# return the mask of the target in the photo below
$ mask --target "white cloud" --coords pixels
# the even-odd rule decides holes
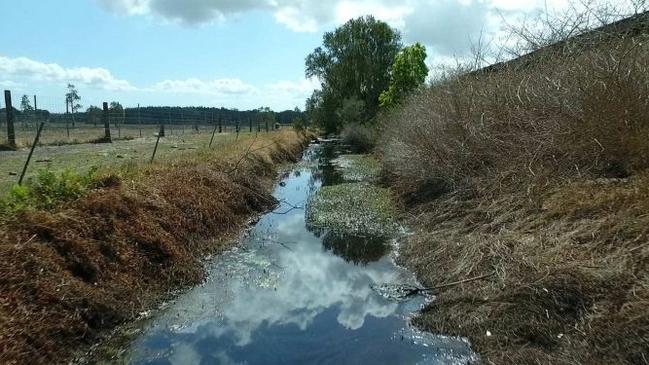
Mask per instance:
[[[470,51],[471,43],[481,36],[497,43],[506,41],[504,26],[520,24],[522,18],[536,15],[545,10],[560,14],[570,6],[581,6],[579,1],[554,0],[333,0],[329,1],[315,0],[99,0],[107,9],[127,15],[147,15],[161,17],[169,21],[190,25],[202,24],[225,19],[229,16],[256,10],[267,12],[273,16],[276,22],[296,32],[318,32],[341,24],[352,18],[370,14],[401,30],[407,43],[420,41],[430,47],[436,54],[444,56],[464,56]],[[633,0],[594,0],[592,6],[607,2],[628,10]]]
[[[5,89],[20,89],[24,88],[25,85],[22,83],[17,82],[10,80],[0,80],[0,87],[4,88]]]
[[[314,78],[306,79],[291,81],[281,81],[265,85],[264,90],[264,103],[267,105],[283,105],[287,108],[292,108],[296,106],[302,108],[307,98],[312,94],[313,90],[320,88],[320,83]]]
[[[320,87],[320,85],[316,78],[307,79],[296,81],[281,81],[267,85],[268,91],[276,93],[291,94],[298,94],[301,96],[309,96],[313,91],[315,89]]]
[[[80,67],[74,68],[66,68],[54,63],[45,63],[29,59],[24,57],[12,58],[0,56],[0,74],[21,78],[26,78],[47,81],[55,81],[77,83],[102,89],[114,91],[128,90],[132,90],[133,86],[127,81],[118,79],[114,76],[107,69],[101,68]]]
[[[274,17],[275,21],[296,32],[315,32],[331,28],[353,18],[370,14],[403,31],[407,42],[421,41],[436,49],[439,53],[450,54],[466,52],[469,48],[469,39],[475,38],[482,30],[491,31],[488,27],[495,26],[489,19],[489,15],[497,14],[499,10],[528,12],[537,9],[544,4],[542,0],[517,1],[511,0],[335,0],[329,1],[311,0],[114,0],[98,0],[109,10],[127,15],[147,15],[160,17],[168,21],[191,25],[202,24],[225,19],[229,16],[255,10],[266,11]],[[559,0],[550,0],[552,4]]]
[[[195,78],[191,78],[183,80],[166,80],[156,83],[152,88],[153,91],[157,91],[181,93],[186,93],[212,95],[250,95],[257,93],[257,88],[252,85],[246,83],[239,79],[234,78],[230,78],[211,80],[203,80]]]
[[[406,27],[405,18],[406,15],[414,13],[417,8],[412,2],[398,2],[382,1],[365,0],[361,1],[339,1],[335,6],[335,19],[337,23],[343,23],[351,19],[370,14],[394,27],[402,28]]]

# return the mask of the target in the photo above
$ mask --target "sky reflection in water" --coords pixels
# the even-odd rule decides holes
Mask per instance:
[[[366,249],[358,249],[348,237],[317,236],[306,229],[303,210],[290,208],[304,205],[309,196],[328,180],[322,169],[336,152],[329,147],[314,146],[305,154],[305,159],[274,193],[283,204],[274,211],[287,214],[267,214],[257,223],[240,247],[215,259],[208,267],[210,275],[206,283],[182,295],[150,322],[128,350],[128,362],[134,364],[449,364],[467,363],[467,345],[462,341],[418,333],[407,326],[406,317],[423,304],[423,298],[416,298],[408,302],[395,302],[380,296],[369,287],[374,283],[411,283],[415,278],[395,265],[387,255],[390,245],[381,240],[369,239],[359,243]],[[328,175],[338,178],[334,172],[327,171]]]

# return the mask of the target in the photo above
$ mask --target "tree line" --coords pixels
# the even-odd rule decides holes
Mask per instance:
[[[267,120],[272,124],[276,123],[285,124],[293,123],[297,120],[303,121],[305,117],[304,113],[298,109],[275,112],[265,108],[244,111],[235,109],[211,107],[176,107],[150,106],[138,108],[124,108],[117,102],[110,102],[109,117],[111,124],[119,123],[124,124],[215,124],[220,122],[224,125],[234,126],[238,123],[242,128],[246,128],[251,121],[255,126],[259,120],[263,125]],[[26,110],[13,107],[18,122],[25,121],[47,121],[51,123],[68,123],[101,124],[103,110],[96,106],[90,106],[87,110],[74,113],[57,113],[41,109],[30,109]],[[4,123],[6,119],[5,109],[3,107],[0,111],[0,122]]]
[[[111,101],[108,106],[110,124],[205,124],[240,125],[242,129],[252,124],[255,128],[259,122],[264,128],[266,123],[272,125],[276,123],[287,124],[305,120],[305,115],[299,108],[277,112],[273,111],[268,107],[262,107],[251,110],[241,110],[222,107],[149,106],[132,108],[126,108],[116,101]],[[80,123],[97,125],[102,122],[103,107],[91,105],[83,111],[81,102],[81,97],[74,84],[68,84],[65,96],[66,104],[66,112],[51,112],[32,105],[32,99],[27,95],[22,96],[19,109],[13,107],[15,115],[18,121],[48,121],[52,123],[66,123],[74,125]],[[0,112],[0,123],[7,119],[4,107]]]

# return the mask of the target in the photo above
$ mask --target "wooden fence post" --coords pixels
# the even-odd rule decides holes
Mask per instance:
[[[108,104],[107,102],[103,102],[103,106],[102,119],[104,126],[105,132],[104,141],[108,143],[112,143],[111,133],[110,128],[109,113]]]
[[[7,126],[7,143],[10,148],[16,148],[16,138],[14,126],[14,115],[11,96],[11,91],[7,90],[4,91],[5,99],[6,112]]]
[[[214,138],[215,134],[217,130],[217,125],[215,124],[211,137],[209,145],[210,149],[211,148]]]
[[[19,179],[18,185],[22,185],[23,180],[27,170],[29,164],[36,146],[37,145],[43,128],[45,123],[41,122],[38,128],[37,133],[31,148],[24,166]]]
[[[67,97],[66,99],[66,132],[68,140],[70,136],[69,123],[69,101]]]
[[[138,102],[137,111],[138,117],[139,135],[140,139],[142,136],[142,131],[141,116],[140,109],[140,105]]]
[[[158,147],[158,146],[160,139],[164,134],[164,124],[162,124],[161,123],[160,128],[157,138],[153,153],[151,158],[150,163],[153,163]]]

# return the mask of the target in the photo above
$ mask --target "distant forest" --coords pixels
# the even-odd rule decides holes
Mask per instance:
[[[189,125],[198,124],[215,124],[220,121],[223,125],[246,125],[251,122],[270,120],[274,123],[289,124],[298,119],[303,120],[305,116],[303,112],[298,109],[279,112],[274,112],[267,108],[243,111],[233,109],[209,107],[155,107],[123,108],[119,103],[112,103],[109,112],[109,119],[111,124],[161,124],[185,124]],[[48,120],[52,123],[76,123],[101,124],[102,110],[98,107],[91,106],[85,111],[80,111],[73,114],[61,113],[52,113],[46,110],[29,110],[24,112],[14,108],[16,122]],[[4,107],[0,111],[0,122],[4,123],[6,119],[6,113]]]

